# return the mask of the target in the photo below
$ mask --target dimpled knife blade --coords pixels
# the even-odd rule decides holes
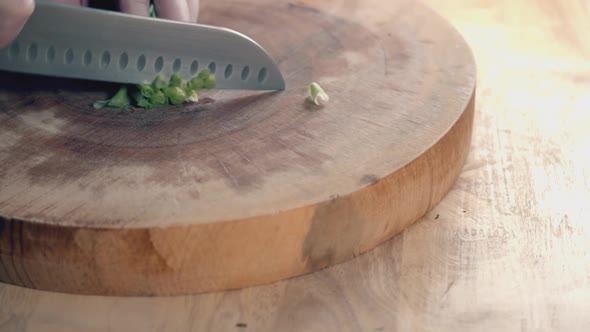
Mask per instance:
[[[253,40],[238,32],[224,28],[128,15],[117,12],[56,4],[43,0],[38,0],[33,14],[15,41],[0,51],[0,70],[61,77],[124,83],[150,83],[159,73],[167,77],[177,71],[183,79],[189,79],[205,68],[210,68],[217,80],[217,89],[265,90],[284,90],[285,83],[279,69],[265,50]]]

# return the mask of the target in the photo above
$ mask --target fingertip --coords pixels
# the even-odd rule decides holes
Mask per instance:
[[[9,45],[18,35],[22,29],[26,20],[19,21],[21,22],[11,24],[8,26],[4,26],[0,31],[0,49],[1,49]]]
[[[190,16],[191,22],[196,23],[198,22],[199,10],[199,0],[188,0],[187,3],[188,3],[188,7],[190,12]]]
[[[191,14],[186,0],[155,0],[156,10],[158,14],[158,17],[166,19],[179,21],[186,22],[191,22]]]
[[[23,6],[22,6],[25,20],[32,15],[33,12],[35,7],[35,1],[33,0],[25,0]]]
[[[52,2],[68,5],[78,6],[82,5],[82,4],[80,0],[52,0]]]
[[[2,49],[9,45],[13,39],[14,37],[14,36],[3,33],[5,32],[0,32],[0,49]]]
[[[121,11],[128,14],[142,16],[149,16],[149,0],[120,0],[119,6]]]
[[[18,35],[33,12],[35,7],[35,0],[25,0],[22,2],[22,6],[18,6],[18,8],[14,8],[14,11],[9,12],[9,19],[5,20],[4,22],[0,22],[0,48],[3,48],[9,45]]]

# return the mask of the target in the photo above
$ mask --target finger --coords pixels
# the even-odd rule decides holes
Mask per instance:
[[[81,5],[81,1],[79,0],[52,0],[52,2],[68,5],[77,5],[77,6]]]
[[[19,3],[15,6],[16,2],[10,1],[0,1],[0,49],[11,43],[18,34],[32,13],[35,5],[34,0],[25,0]]]
[[[119,3],[120,10],[125,13],[142,16],[149,16],[149,0],[120,0]]]
[[[187,0],[189,10],[190,14],[190,21],[195,23],[198,22],[199,8],[199,0]]]
[[[189,8],[186,0],[155,0],[156,10],[159,18],[181,21],[186,22],[190,22],[191,20]]]

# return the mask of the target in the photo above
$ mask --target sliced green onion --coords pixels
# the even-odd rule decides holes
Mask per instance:
[[[153,106],[151,107],[156,107],[168,105],[168,99],[166,95],[161,91],[157,91],[153,96],[149,98],[149,103]]]
[[[145,84],[139,84],[141,85],[137,85],[137,88],[144,97],[148,98],[154,95],[155,92],[153,87],[151,86],[153,85]]]
[[[131,103],[130,94],[135,101],[134,105],[143,108],[152,108],[169,105],[167,104],[179,105],[185,102],[198,102],[199,98],[197,92],[202,89],[213,89],[216,85],[216,78],[207,67],[200,72],[188,82],[183,82],[179,74],[175,72],[168,81],[161,75],[156,76],[151,84],[139,84],[134,87],[131,85],[132,93],[128,92],[128,86],[122,86],[118,92],[110,99],[96,102],[92,106],[98,110],[105,107],[124,108],[128,108]]]
[[[164,88],[164,92],[168,98],[171,104],[175,105],[179,105],[183,103],[187,97],[185,91],[178,87],[169,87],[165,89]]]
[[[206,89],[213,89],[216,85],[216,78],[212,75],[211,75],[204,81],[203,88]]]
[[[146,97],[139,91],[133,95],[133,97],[136,101],[138,107],[144,108],[148,109],[152,107],[152,106],[147,97]]]
[[[317,82],[312,82],[308,87],[309,97],[312,102],[316,105],[322,105],[328,102],[329,101],[329,97],[320,86]]]
[[[101,101],[96,101],[93,105],[94,108],[97,109],[101,109],[107,106],[110,100],[99,100]]]
[[[204,85],[203,80],[202,81],[199,77],[195,77],[188,82],[191,84],[191,88],[194,90],[198,90],[202,89]]]
[[[162,75],[157,75],[152,84],[152,87],[155,89],[153,90],[162,89],[168,86],[168,82],[166,81]]]
[[[203,81],[205,81],[212,74],[209,68],[205,68],[200,72],[198,73],[197,77]]]
[[[188,96],[186,99],[186,101],[190,102],[194,102],[195,103],[199,101],[199,98],[197,92],[193,90]]]
[[[153,105],[145,98],[137,102],[137,106],[142,108],[149,109],[153,108]]]
[[[127,92],[127,88],[128,87],[124,86],[119,89],[119,90],[110,100],[108,104],[109,107],[119,108],[123,109],[129,107],[130,105],[130,99]]]
[[[182,85],[182,79],[179,74],[175,73],[171,76],[168,87],[181,87]]]

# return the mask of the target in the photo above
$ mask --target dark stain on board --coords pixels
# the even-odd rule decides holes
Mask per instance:
[[[379,176],[378,176],[374,174],[366,174],[360,179],[359,183],[362,185],[371,185],[376,183],[380,180]]]
[[[304,240],[302,254],[308,270],[314,270],[323,268],[357,255],[362,241],[364,228],[364,222],[361,215],[357,212],[352,200],[346,197],[341,197],[320,205],[316,209],[312,219],[311,226]]]

